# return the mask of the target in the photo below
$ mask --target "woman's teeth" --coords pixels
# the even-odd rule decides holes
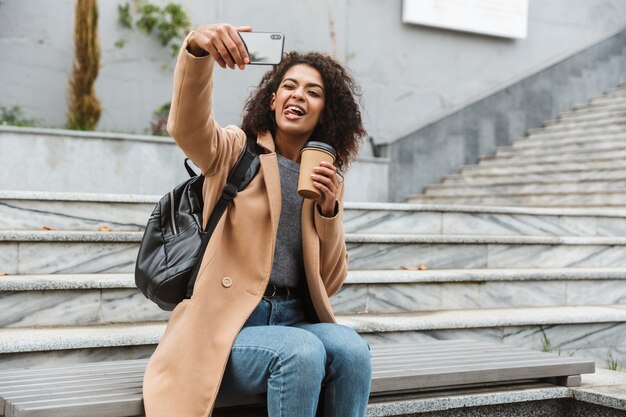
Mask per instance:
[[[295,113],[300,116],[304,115],[304,111],[301,109],[297,107],[293,106],[288,106],[286,110],[290,111],[294,113]]]

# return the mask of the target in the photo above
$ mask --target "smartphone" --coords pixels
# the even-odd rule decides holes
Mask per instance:
[[[265,65],[276,65],[280,63],[282,59],[284,44],[284,36],[282,33],[270,32],[238,32],[246,47],[250,60],[250,64]]]

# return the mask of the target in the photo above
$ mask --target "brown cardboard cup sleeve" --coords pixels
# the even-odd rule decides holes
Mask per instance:
[[[310,175],[314,173],[313,169],[319,165],[323,161],[333,164],[336,157],[336,152],[332,146],[323,142],[315,141],[308,141],[301,151],[300,171],[298,185],[298,194],[304,198],[316,200],[320,198],[321,193],[313,184],[313,180]]]

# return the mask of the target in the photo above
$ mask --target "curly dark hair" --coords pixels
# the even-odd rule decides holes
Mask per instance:
[[[299,64],[309,65],[319,72],[323,80],[325,93],[325,103],[322,117],[323,123],[318,123],[310,139],[325,142],[333,146],[337,152],[336,165],[339,171],[344,172],[356,155],[360,144],[366,134],[361,119],[361,114],[357,100],[361,95],[360,89],[346,69],[329,56],[324,54],[315,52],[303,53],[292,51],[284,55],[281,63],[265,74],[262,78],[257,88],[252,93],[245,104],[242,128],[248,135],[257,135],[268,130],[275,134],[276,128],[276,122],[274,114],[270,109],[272,94],[277,91],[286,72],[292,67]]]

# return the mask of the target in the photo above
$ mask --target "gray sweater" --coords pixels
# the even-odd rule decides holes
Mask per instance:
[[[273,265],[269,283],[281,287],[296,288],[304,275],[304,270],[302,246],[301,211],[303,199],[297,193],[297,189],[300,165],[280,155],[277,155],[280,176],[282,205],[277,234]]]

